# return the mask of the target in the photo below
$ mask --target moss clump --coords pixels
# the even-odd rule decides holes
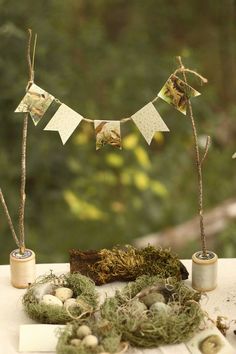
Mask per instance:
[[[60,335],[57,346],[57,354],[95,354],[105,352],[116,353],[122,350],[124,346],[124,343],[121,343],[121,335],[115,329],[111,322],[104,319],[96,319],[91,317],[88,319],[83,319],[76,321],[71,322],[65,329],[60,331]],[[91,330],[92,334],[98,338],[98,344],[95,348],[90,348],[86,347],[82,344],[76,347],[71,344],[71,340],[78,338],[76,333],[79,326],[86,324]]]
[[[201,322],[205,315],[199,306],[200,294],[173,278],[169,279],[168,286],[165,281],[156,276],[141,276],[134,282],[130,283],[122,290],[116,292],[115,296],[106,300],[101,308],[101,316],[106,319],[112,322],[115,327],[122,335],[122,339],[129,342],[133,346],[143,347],[147,348],[156,347],[160,345],[178,343],[189,340],[195,333],[198,329]],[[150,310],[144,311],[141,315],[139,311],[133,311],[132,303],[138,299],[142,294],[145,295],[153,286],[159,288],[161,293],[164,295],[168,306],[168,313],[161,314]]]
[[[95,285],[93,281],[85,276],[78,273],[72,274],[68,274],[57,277],[57,276],[51,273],[50,275],[43,276],[37,279],[35,283],[31,284],[23,297],[23,306],[29,317],[38,322],[52,324],[64,324],[72,320],[71,315],[76,317],[85,312],[88,313],[92,313],[97,308],[98,302],[98,295],[95,289]],[[72,289],[74,298],[79,296],[79,305],[75,307],[70,308],[70,315],[65,307],[53,306],[40,303],[39,290],[43,284],[51,286],[53,293],[57,287],[67,287]]]
[[[176,255],[172,254],[169,249],[163,249],[150,246],[143,249],[138,249],[132,246],[128,245],[123,248],[115,247],[110,250],[108,249],[103,249],[99,251],[90,251],[84,252],[77,250],[70,250],[71,264],[71,271],[78,271],[94,280],[97,285],[103,284],[118,280],[125,281],[135,280],[138,277],[144,274],[151,275],[158,275],[162,278],[165,278],[174,276],[183,279],[188,279],[188,272]]]

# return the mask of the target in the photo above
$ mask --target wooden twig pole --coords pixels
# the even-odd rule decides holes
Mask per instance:
[[[28,121],[28,113],[26,113],[24,117],[23,126],[22,136],[21,155],[21,178],[20,191],[19,214],[19,221],[18,225],[19,233],[17,237],[17,235],[6,203],[1,188],[0,191],[0,201],[2,205],[14,240],[19,248],[21,254],[25,253],[25,234],[24,225],[25,207],[26,195],[25,191],[26,183],[26,151],[27,143]],[[31,51],[32,33],[31,29],[28,30],[29,36],[27,50],[27,60],[29,72],[29,79],[26,88],[26,92],[34,81],[34,66],[36,45],[37,39],[37,35],[35,35],[33,48],[32,59],[31,58]]]
[[[20,249],[20,243],[15,231],[14,227],[9,211],[6,203],[4,197],[2,190],[0,188],[0,200],[8,222],[12,235],[16,243],[16,244]]]
[[[19,230],[20,252],[24,254],[25,248],[25,231],[24,227],[25,207],[26,195],[25,191],[26,185],[26,153],[27,143],[28,123],[28,119],[29,115],[27,112],[24,117],[23,126],[22,140],[21,151],[21,181],[20,192],[19,215],[19,227],[18,225]],[[31,50],[32,34],[32,30],[28,28],[29,36],[27,50],[27,58],[29,74],[29,79],[28,83],[26,87],[26,92],[34,81],[34,69],[35,51],[36,47],[37,35],[35,35],[32,59],[31,58]]]
[[[208,150],[210,141],[208,137],[207,141],[204,154],[202,159],[200,159],[200,155],[198,143],[198,139],[197,130],[194,118],[191,102],[189,98],[187,102],[188,111],[188,115],[191,121],[192,131],[194,140],[195,156],[196,166],[198,181],[198,201],[199,221],[200,227],[201,243],[202,253],[205,258],[207,255],[206,237],[204,225],[203,208],[203,191],[202,168],[202,163],[206,157]],[[179,63],[180,67],[179,71],[182,72],[184,80],[187,83],[186,71],[180,56],[178,56],[177,59]],[[198,77],[204,82],[206,82],[204,78],[198,74]],[[196,72],[191,72],[194,73]]]

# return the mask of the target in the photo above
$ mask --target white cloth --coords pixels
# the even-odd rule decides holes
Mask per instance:
[[[13,288],[10,284],[10,275],[9,266],[0,266],[0,352],[6,354],[13,354],[18,353],[19,335],[19,325],[34,323],[34,321],[30,320],[23,310],[21,300],[25,290],[17,289]],[[236,320],[236,259],[219,259],[218,281],[218,285],[217,289],[209,293],[202,301],[203,308],[207,310],[212,319],[216,319],[217,315],[227,316],[229,320]],[[155,349],[144,350],[136,349],[129,350],[129,353],[136,354],[185,354],[189,353],[184,344],[179,345],[165,346]],[[37,267],[37,275],[42,275],[52,270],[56,273],[65,273],[69,271],[69,264],[39,264]],[[97,288],[100,295],[101,302],[105,296],[111,296],[117,288],[124,286],[124,283],[112,283]],[[236,324],[233,324],[227,335],[227,339],[236,350],[236,336],[233,332],[236,328]],[[191,260],[184,260],[183,262],[190,273],[191,267]],[[185,282],[191,285],[191,273],[190,279]]]

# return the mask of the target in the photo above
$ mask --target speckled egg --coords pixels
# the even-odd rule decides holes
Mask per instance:
[[[98,344],[98,340],[96,336],[89,334],[91,335],[87,335],[82,341],[82,344],[87,347],[93,348],[97,346]]]
[[[90,328],[86,325],[83,325],[79,326],[76,333],[77,333],[77,337],[81,339],[91,334],[92,333]]]
[[[163,295],[161,293],[157,293],[157,292],[155,293],[151,293],[145,296],[141,299],[139,300],[142,301],[147,307],[151,307],[154,303],[159,302],[165,303],[165,299]]]
[[[168,314],[170,310],[170,306],[162,302],[158,302],[154,303],[150,308],[150,311],[154,312],[159,315],[161,316],[165,316],[168,315]]]
[[[64,287],[60,287],[55,290],[55,296],[63,302],[70,298],[72,298],[73,294],[73,291],[69,288]]]
[[[75,346],[79,346],[81,344],[81,340],[79,339],[75,338],[71,340],[70,343],[71,345]]]
[[[64,306],[67,310],[69,307],[73,307],[77,306],[77,304],[76,299],[72,298],[67,299],[64,303]]]
[[[63,305],[62,301],[60,299],[53,295],[47,294],[46,295],[45,294],[40,302],[41,304],[57,306],[62,307]]]

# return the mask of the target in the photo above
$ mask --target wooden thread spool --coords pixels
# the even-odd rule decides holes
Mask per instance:
[[[217,286],[217,269],[218,259],[217,255],[213,252],[209,251],[207,251],[207,256],[205,257],[204,258],[201,251],[193,254],[192,259],[192,287],[197,290],[202,292],[214,290]]]
[[[27,286],[35,281],[36,272],[35,261],[35,254],[32,250],[28,249],[25,249],[25,253],[21,254],[18,249],[13,251],[12,251],[10,255],[10,265],[11,279],[11,283],[14,287],[23,289],[29,287]]]

